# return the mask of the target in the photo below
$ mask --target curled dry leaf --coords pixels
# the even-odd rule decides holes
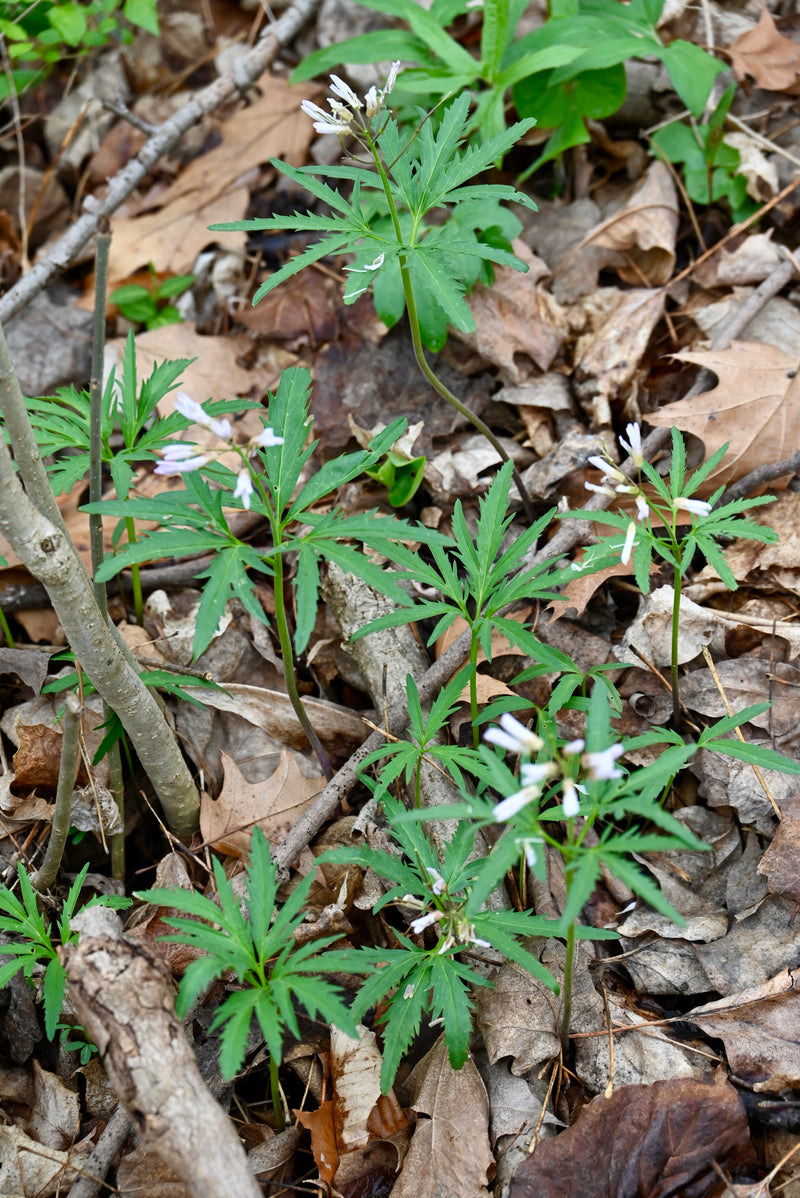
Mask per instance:
[[[740,82],[747,78],[753,79],[758,86],[766,90],[783,91],[800,96],[800,46],[780,33],[769,10],[765,4],[758,24],[735,40],[728,49],[735,78]]]
[[[625,282],[635,286],[661,286],[670,280],[675,264],[675,244],[678,225],[678,198],[671,175],[665,164],[654,160],[624,207],[586,236],[597,246],[620,251],[626,264],[617,268],[618,273]]]
[[[699,395],[670,404],[647,416],[648,423],[661,427],[675,426],[700,438],[704,442],[707,458],[727,442],[730,448],[697,493],[705,497],[722,484],[731,484],[761,465],[780,461],[796,450],[796,430],[800,421],[800,382],[797,353],[791,355],[767,344],[735,341],[726,350],[676,353],[675,358],[710,369],[719,379],[716,387]]]
[[[757,872],[766,877],[771,893],[800,902],[800,796],[794,794],[786,798],[781,804],[781,820],[773,839],[757,866]]]
[[[683,1198],[703,1198],[714,1191],[718,1179],[711,1162],[715,1162],[730,1175],[751,1164],[747,1119],[734,1087],[720,1075],[712,1081],[682,1079],[619,1088],[610,1098],[599,1096],[583,1109],[576,1123],[558,1137],[543,1141],[517,1171],[511,1185],[510,1198],[563,1198],[565,1178],[570,1179],[568,1193],[587,1198],[634,1198],[638,1195],[656,1198],[679,1195]]]

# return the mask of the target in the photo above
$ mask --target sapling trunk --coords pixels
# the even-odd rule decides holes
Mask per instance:
[[[0,530],[31,574],[44,585],[73,652],[100,695],[118,715],[159,798],[172,832],[186,838],[198,827],[199,795],[177,744],[152,693],[145,686],[119,636],[98,608],[87,572],[69,536],[47,480],[2,329],[0,327],[0,405],[19,469],[19,477],[4,439],[0,437]]]

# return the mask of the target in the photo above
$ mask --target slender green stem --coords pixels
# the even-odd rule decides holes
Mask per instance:
[[[274,1055],[270,1052],[269,1061],[270,1093],[274,1115],[276,1131],[281,1132],[285,1129],[284,1113],[279,1082],[279,1067],[275,1059]]]
[[[328,781],[333,777],[334,772],[327,754],[304,709],[297,686],[293,649],[287,619],[284,592],[284,576],[283,559],[281,553],[276,553],[272,559],[274,575],[275,623],[279,638],[284,665],[284,675],[287,691],[294,710],[318,759]]]
[[[15,642],[6,617],[1,607],[0,608],[0,627],[7,643],[8,647],[12,649],[15,648]]]
[[[471,670],[469,682],[470,704],[472,728],[473,749],[477,751],[479,747],[478,703],[477,690],[477,657],[479,645],[478,634],[473,626],[469,661],[469,665]]]
[[[423,757],[422,754],[417,761],[415,773],[415,792],[414,797],[415,807],[417,810],[421,809],[421,769]]]
[[[566,951],[562,995],[563,1002],[562,1009],[561,1036],[562,1054],[566,1062],[569,1052],[569,1032],[571,1016],[572,994],[576,937],[574,921],[567,930],[566,945]]]
[[[471,423],[489,442],[504,462],[512,460],[503,446],[488,426],[437,377],[425,358],[412,282],[406,255],[401,253],[398,258],[400,269],[415,358],[421,372],[436,392]],[[398,245],[404,244],[400,223],[389,180],[379,152],[373,140],[369,136],[368,145],[380,176],[387,201]],[[535,509],[516,465],[512,463],[513,475],[527,518],[533,523],[536,518]]]
[[[671,656],[671,678],[674,726],[678,732],[682,729],[682,721],[679,694],[678,650],[679,642],[679,629],[681,590],[681,575],[679,567],[674,566],[672,629]]]
[[[139,563],[132,563],[131,568],[131,579],[134,610],[136,622],[139,626],[143,626],[143,598],[140,569]],[[134,544],[137,540],[134,518],[126,517],[125,522],[128,544]],[[126,498],[124,495],[118,498]]]

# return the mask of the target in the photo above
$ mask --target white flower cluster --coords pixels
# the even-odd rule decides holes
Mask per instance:
[[[496,822],[504,822],[512,818],[526,806],[540,797],[543,784],[550,779],[562,778],[562,808],[565,819],[576,818],[580,812],[580,793],[586,793],[586,788],[576,783],[568,766],[570,758],[581,753],[581,765],[590,781],[608,780],[624,776],[614,765],[623,752],[621,744],[613,744],[603,751],[584,752],[586,744],[581,737],[565,744],[557,755],[557,760],[536,763],[524,762],[520,767],[521,789],[500,801],[495,807],[494,818]],[[510,752],[530,756],[544,748],[544,742],[508,712],[500,716],[500,728],[490,727],[484,735],[484,740],[499,746]],[[526,839],[523,845],[528,864],[532,866],[536,859],[536,840]]]
[[[203,406],[182,392],[178,392],[174,405],[176,411],[196,424],[210,431],[227,444],[217,450],[205,449],[200,453],[196,452],[197,446],[183,442],[176,442],[162,449],[162,459],[155,468],[154,473],[164,476],[177,475],[196,470],[233,448],[231,423],[227,418],[215,419],[206,412]],[[283,444],[283,438],[276,435],[270,427],[264,427],[261,433],[250,440],[244,448],[248,457],[254,456],[257,450]],[[238,472],[236,485],[233,495],[249,510],[254,489],[249,468],[245,466]]]
[[[625,473],[607,459],[598,455],[587,458],[587,462],[602,472],[603,478],[600,485],[588,482],[584,484],[587,490],[613,497],[619,494],[628,494],[635,497],[638,521],[642,522],[650,517],[650,508],[640,487],[631,481]],[[619,436],[619,443],[630,457],[636,470],[640,469],[644,460],[640,425],[630,422],[626,427],[628,441]],[[685,511],[701,517],[709,514],[712,506],[707,502],[684,497],[679,497],[672,500],[673,511]],[[627,528],[620,561],[626,565],[630,560],[635,544],[637,529],[636,522],[631,520]]]
[[[352,131],[357,117],[363,111],[368,123],[381,112],[386,98],[393,90],[401,65],[401,61],[394,61],[391,66],[385,86],[380,90],[375,86],[370,87],[363,100],[357,95],[349,85],[335,74],[331,75],[330,91],[334,94],[328,97],[329,112],[309,100],[302,100],[301,105],[302,111],[314,121],[314,130],[320,134],[346,134]]]
[[[440,907],[429,909],[427,904],[410,894],[403,896],[402,902],[423,913],[411,920],[410,929],[414,935],[419,935],[429,927],[436,925],[442,938],[437,951],[442,954],[455,945],[473,945],[481,947],[491,947],[489,942],[477,936],[473,925],[464,916],[462,910],[463,904],[455,902],[448,897],[445,879],[434,867],[426,867],[426,872],[430,875],[432,892],[441,903]]]

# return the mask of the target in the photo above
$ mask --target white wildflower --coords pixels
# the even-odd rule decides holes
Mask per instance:
[[[564,814],[566,818],[575,818],[579,813],[580,801],[577,787],[573,780],[569,778],[565,778],[563,783],[562,806]]]
[[[640,468],[644,461],[642,449],[641,429],[638,423],[630,423],[626,425],[626,430],[628,437],[627,441],[620,437],[619,442],[622,447],[628,454],[631,458],[635,467]]]
[[[582,752],[585,746],[585,742],[583,738],[577,738],[566,743],[563,747],[563,752],[568,755]]]
[[[280,445],[284,443],[284,439],[276,435],[272,429],[268,427],[264,427],[259,435],[252,440],[251,445],[262,449]]]
[[[673,507],[675,511],[685,511],[698,516],[703,517],[709,515],[712,506],[709,502],[683,497],[679,497],[673,500]]]
[[[637,495],[636,501],[637,509],[637,517],[640,522],[650,517],[650,508],[643,496]]]
[[[526,786],[537,786],[555,773],[556,768],[553,762],[547,762],[543,763],[527,763],[522,765],[520,771],[522,783]]]
[[[623,772],[615,768],[615,763],[622,755],[624,751],[621,744],[613,744],[604,750],[586,753],[581,761],[588,772],[589,778],[593,781],[603,781],[623,777]]]
[[[341,98],[348,106],[354,110],[359,110],[362,106],[362,102],[355,92],[350,88],[348,84],[335,74],[331,74],[330,79],[331,79],[330,90],[337,96]]]
[[[630,561],[634,545],[637,530],[635,522],[631,521],[628,525],[625,538],[620,557],[621,563],[626,564]]]
[[[615,499],[616,493],[615,489],[608,485],[599,485],[586,481],[584,484],[585,489]]]
[[[210,416],[201,405],[182,392],[178,392],[174,404],[175,410],[188,419],[199,425],[208,429],[225,441],[231,437],[232,431],[230,422],[227,418],[217,419]]]
[[[369,89],[365,95],[364,100],[366,115],[370,120],[376,116],[380,110],[381,104],[378,95],[377,88],[373,85]]]
[[[627,484],[629,480],[616,466],[597,455],[588,457],[587,462],[603,473],[604,477],[604,481],[609,480],[613,480],[617,483]]]
[[[395,85],[401,66],[401,60],[392,61],[385,85],[378,95],[381,103],[385,100],[385,97],[391,93]]]
[[[322,109],[308,100],[303,100],[300,105],[304,113],[314,121],[314,130],[321,135],[329,134],[341,135],[349,132],[349,120],[338,118]]]
[[[376,271],[380,269],[384,262],[385,257],[385,253],[381,253],[372,262],[361,267],[351,266],[345,266],[344,270],[356,273],[362,273],[370,271]]]
[[[204,454],[193,456],[188,456],[183,452],[170,454],[169,450],[174,447],[167,447],[163,452],[163,459],[155,466],[154,473],[163,476],[171,476],[196,470],[207,464],[212,455]],[[195,452],[196,446],[188,447],[190,455]]]
[[[490,727],[485,733],[483,739],[499,746],[510,752],[530,754],[538,752],[543,746],[543,741],[534,733],[528,729],[509,713],[504,713],[499,719],[501,729]]]
[[[251,499],[254,490],[249,470],[245,468],[239,472],[235,489],[233,493],[234,498],[240,499],[247,510],[250,510]]]
[[[495,806],[493,817],[496,822],[504,822],[512,818],[525,807],[539,798],[541,791],[540,787],[536,785],[531,785],[525,787],[504,799]]]
[[[426,867],[426,871],[430,876],[434,895],[440,895],[446,890],[446,882],[440,873],[433,867]]]
[[[442,911],[432,911],[413,920],[410,925],[411,931],[415,934],[419,934],[428,927],[439,921],[444,917]]]

